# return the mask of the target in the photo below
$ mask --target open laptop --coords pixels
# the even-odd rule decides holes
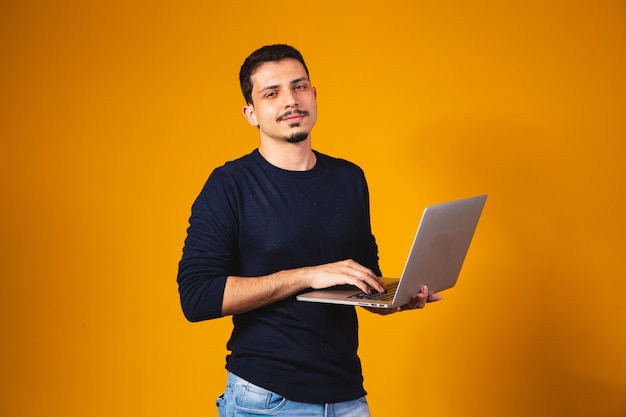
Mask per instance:
[[[418,293],[422,285],[427,285],[430,294],[450,288],[455,285],[468,250],[485,203],[488,196],[483,195],[427,207],[424,211],[407,260],[400,279],[382,278],[387,288],[387,292],[375,294],[366,294],[356,287],[349,285],[309,291],[297,296],[297,300],[302,301],[316,302],[384,308],[395,308],[407,304],[412,296]]]

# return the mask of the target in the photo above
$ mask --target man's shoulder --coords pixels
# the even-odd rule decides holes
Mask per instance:
[[[215,169],[235,169],[246,166],[249,166],[253,164],[257,157],[258,152],[257,148],[251,152],[247,154],[225,162],[221,167]]]
[[[245,155],[225,162],[220,166],[213,168],[203,188],[203,192],[212,191],[223,188],[230,189],[234,186],[237,187],[240,179],[247,174],[245,173],[254,170],[254,158],[255,151]]]
[[[253,170],[258,166],[257,155],[256,157],[257,150],[255,150],[250,153],[239,157],[235,159],[229,160],[225,162],[220,166],[213,169],[211,176],[213,177],[220,176],[228,177],[240,175],[241,171],[248,171]]]
[[[341,169],[361,174],[363,171],[360,166],[353,162],[343,158],[331,156],[317,151],[314,151],[320,163],[325,166],[332,167],[337,169]]]

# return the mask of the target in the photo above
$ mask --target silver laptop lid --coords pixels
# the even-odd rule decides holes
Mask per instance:
[[[410,297],[418,293],[422,285],[427,285],[431,294],[450,288],[455,285],[488,195],[482,195],[470,198],[430,206],[425,209],[412,245],[393,304],[402,305],[409,301]]]

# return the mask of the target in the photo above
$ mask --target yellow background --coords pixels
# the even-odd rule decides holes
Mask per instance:
[[[257,147],[256,131],[243,120],[237,74],[244,56],[265,43],[290,42],[303,52],[318,91],[320,116],[314,135],[315,149],[354,161],[365,169],[370,185],[373,224],[385,274],[399,274],[423,206],[486,192],[490,196],[457,287],[443,294],[445,300],[422,311],[382,317],[361,313],[361,353],[371,408],[375,416],[626,416],[626,270],[625,266],[626,4],[622,1],[359,1],[276,2],[186,1],[5,1],[0,1],[1,280],[0,416],[215,416],[214,399],[223,389],[225,344],[230,328],[229,318],[197,324],[186,323],[180,310],[175,278],[192,201],[212,169]]]

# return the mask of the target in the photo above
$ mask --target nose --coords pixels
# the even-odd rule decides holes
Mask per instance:
[[[284,95],[283,94],[284,100],[284,107],[297,107],[298,105],[298,101],[296,93],[292,89],[288,89]]]

